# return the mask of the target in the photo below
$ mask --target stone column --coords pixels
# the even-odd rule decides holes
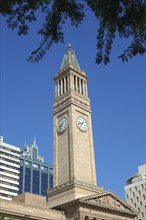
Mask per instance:
[[[86,95],[88,98],[88,92],[87,85],[87,81],[85,85],[86,87]]]
[[[83,91],[83,95],[85,95],[85,83],[83,79],[82,81],[82,85]]]
[[[81,79],[79,77],[79,93],[82,93],[81,83]]]
[[[63,83],[61,78],[60,82],[61,80],[61,96],[63,93]]]
[[[66,87],[66,77],[64,77],[64,92],[65,94],[67,90]]]
[[[55,97],[56,99],[58,94],[57,93],[57,83],[56,81],[55,88]]]
[[[77,93],[77,76],[75,74],[75,86],[76,90],[75,90]]]
[[[57,81],[57,97],[59,97],[59,81]]]

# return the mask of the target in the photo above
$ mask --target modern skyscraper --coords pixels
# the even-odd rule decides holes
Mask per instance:
[[[3,137],[0,137],[0,197],[1,199],[12,200],[12,196],[13,197],[18,195],[19,185],[20,159],[20,148],[14,146],[3,142]]]
[[[47,189],[53,187],[53,167],[50,165],[44,162],[44,158],[38,154],[38,146],[36,145],[36,141],[34,138],[34,141],[32,145],[25,146],[21,151],[20,164],[20,173],[19,190],[19,194],[26,192],[29,192],[35,194],[46,196],[47,194]]]
[[[127,180],[125,186],[125,190],[126,202],[138,211],[138,215],[137,219],[140,220],[145,220],[146,218],[146,164],[143,165],[138,167],[138,172],[131,177]]]

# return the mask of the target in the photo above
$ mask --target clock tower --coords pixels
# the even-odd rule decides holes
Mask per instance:
[[[66,198],[66,201],[72,200],[83,196],[90,195],[96,192],[102,190],[96,186],[96,176],[95,163],[93,142],[92,129],[91,111],[90,106],[90,101],[88,97],[87,84],[87,76],[85,72],[81,70],[77,60],[74,51],[69,43],[68,49],[64,55],[61,67],[59,71],[54,78],[55,82],[55,97],[53,109],[54,125],[54,189],[49,191],[49,197],[51,202],[53,198],[59,197],[56,202],[58,203],[60,197]],[[65,192],[65,196],[61,193],[64,191]]]

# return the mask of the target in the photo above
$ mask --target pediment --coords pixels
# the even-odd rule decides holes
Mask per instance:
[[[133,214],[137,215],[137,212],[130,206],[127,203],[120,199],[120,198],[110,191],[102,193],[99,193],[95,195],[85,197],[80,199],[80,202],[85,203],[89,205],[97,206],[98,207],[117,211],[124,212],[131,214]]]

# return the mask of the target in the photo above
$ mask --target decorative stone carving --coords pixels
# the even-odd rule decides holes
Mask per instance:
[[[80,220],[80,214],[81,213],[77,212],[74,217],[74,220]]]
[[[91,198],[91,196],[87,198],[87,197],[81,200],[86,202],[91,205],[93,204],[94,205],[98,204],[96,205],[103,206],[105,208],[111,208],[109,209],[113,208],[117,210],[121,210],[130,212],[131,211],[131,207],[127,204],[121,200],[112,193],[110,192],[103,193],[95,195],[97,196],[92,196]]]

